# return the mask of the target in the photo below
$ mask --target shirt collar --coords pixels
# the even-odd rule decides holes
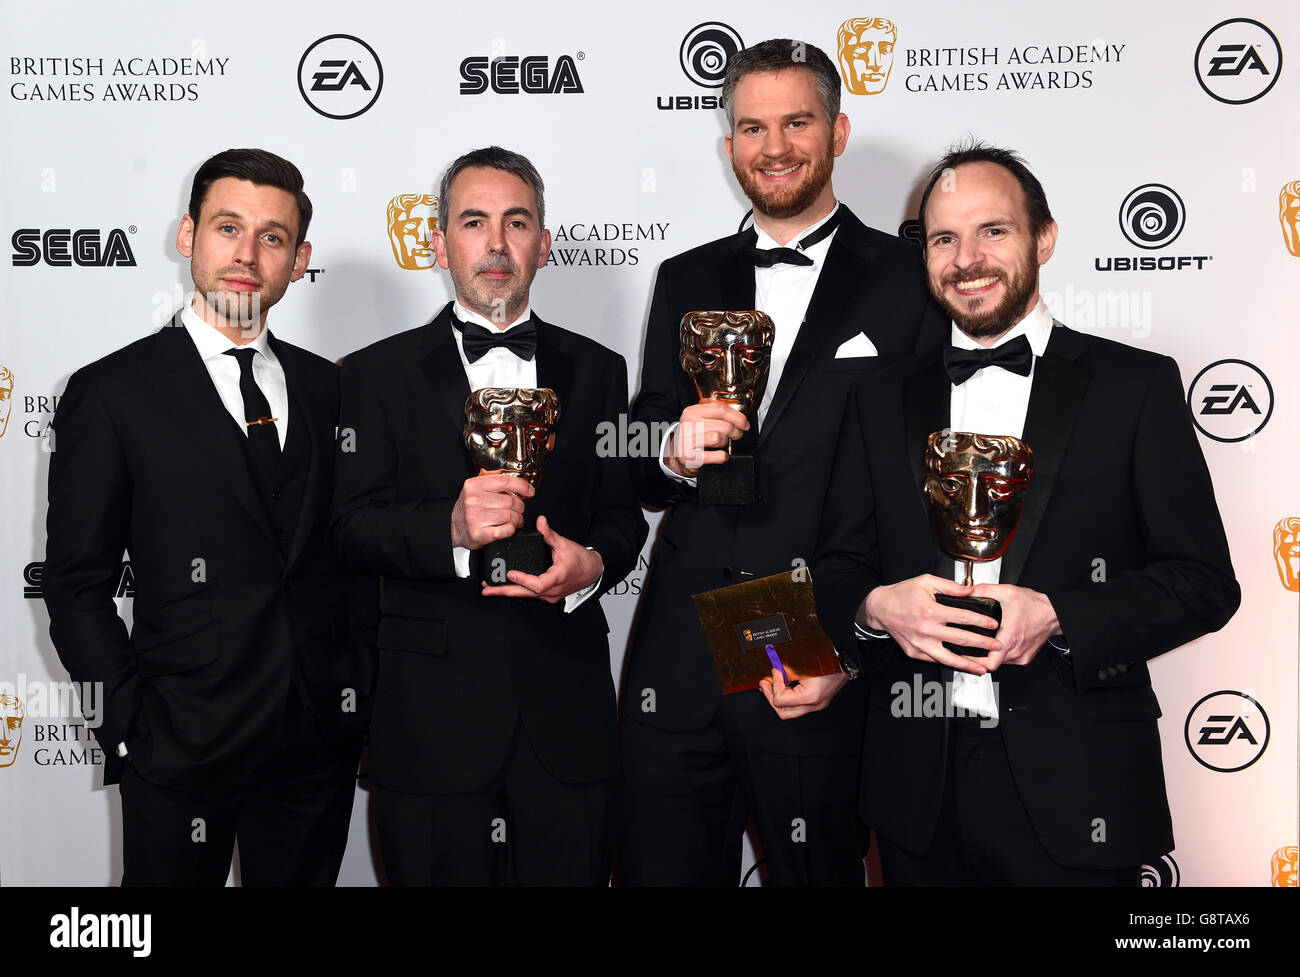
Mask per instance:
[[[1053,319],[1044,301],[1040,296],[1034,308],[999,339],[997,345],[1001,345],[1021,335],[1026,336],[1034,355],[1038,357],[1043,355],[1048,344],[1053,326]],[[951,345],[959,349],[971,350],[983,348],[978,342],[964,333],[953,323],[951,327]]]
[[[761,250],[768,250],[778,247],[790,247],[798,251],[804,250],[798,246],[798,242],[814,232],[833,217],[841,207],[837,200],[832,211],[820,220],[801,230],[787,245],[780,245],[765,231],[756,224],[754,226],[757,236],[756,249]],[[807,250],[809,254],[824,254],[837,230]]]
[[[251,342],[241,345],[234,342],[208,323],[188,304],[181,309],[180,315],[181,321],[195,345],[202,360],[207,361],[215,357],[223,355],[229,349],[252,348],[273,364],[279,362],[268,341],[269,330],[264,328]]]
[[[505,332],[531,319],[531,303],[526,304],[522,312],[517,319],[503,330],[499,330],[495,323],[474,311],[465,308],[457,299],[453,304],[453,313],[463,322],[471,322],[495,332]]]

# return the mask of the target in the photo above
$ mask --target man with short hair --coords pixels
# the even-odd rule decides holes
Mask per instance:
[[[901,356],[942,339],[942,320],[925,291],[915,249],[864,225],[835,197],[830,175],[849,138],[849,120],[840,111],[840,77],[825,53],[803,42],[777,38],[748,48],[730,61],[722,93],[730,128],[724,142],[737,180],[754,206],[754,228],[669,259],[659,270],[651,306],[635,420],[649,425],[672,423],[659,455],[637,463],[638,490],[643,502],[667,510],[630,648],[624,697],[624,796],[619,878],[625,884],[738,884],[744,826],[752,820],[759,834],[770,882],[862,884],[865,837],[853,813],[863,717],[863,689],[844,672],[786,686],[778,671],[760,690],[724,695],[690,597],[698,593],[805,566],[815,550],[820,497],[829,474],[845,397],[851,382],[873,370],[880,356]],[[764,311],[776,324],[769,379],[752,428],[742,412],[719,403],[702,404],[680,362],[679,324],[687,311]],[[701,505],[695,481],[701,467],[726,461],[729,440],[755,457],[755,499],[750,506]],[[840,646],[850,670],[854,646]]]
[[[338,394],[335,364],[270,335],[267,313],[307,268],[312,251],[306,237],[312,210],[297,166],[262,149],[221,152],[200,166],[176,238],[177,251],[190,261],[195,292],[167,327],[77,371],[69,380],[53,420],[44,587],[52,640],[74,683],[103,683],[101,726],[94,730],[106,755],[105,783],[122,783],[124,884],[224,884],[237,839],[244,884],[334,884],[347,838],[372,667],[374,587],[341,573],[330,551],[328,525]],[[136,590],[130,635],[113,602],[124,550],[132,561]]]
[[[541,177],[525,156],[492,146],[460,156],[444,174],[439,195],[441,219],[434,236],[438,264],[450,272],[456,297],[424,326],[390,337],[345,358],[340,427],[355,436],[355,451],[339,453],[334,511],[335,549],[348,569],[384,578],[376,707],[369,751],[369,776],[377,785],[378,835],[387,880],[394,884],[605,884],[609,876],[617,717],[600,594],[619,582],[634,565],[647,532],[626,460],[598,453],[598,428],[626,411],[626,367],[622,357],[590,339],[543,321],[530,310],[530,283],[549,255]],[[553,450],[537,489],[521,477],[470,470],[465,439],[467,397],[484,388],[550,388],[559,398]],[[479,559],[483,547],[533,527],[534,520],[551,553],[552,566],[539,576],[493,566]]]
[[[929,287],[952,318],[951,345],[883,371],[851,394],[823,513],[816,576],[819,618],[839,645],[861,637],[869,689],[861,803],[862,818],[877,832],[886,883],[1136,885],[1139,869],[1173,848],[1148,660],[1225,625],[1240,602],[1223,528],[1174,360],[1055,324],[1039,294],[1039,269],[1053,254],[1058,231],[1040,183],[1015,153],[978,144],[951,152],[935,166],[920,205]],[[1003,556],[974,564],[974,586],[956,582],[953,563],[937,546],[921,495],[928,437],[947,430],[954,445],[1021,439],[1034,454],[1027,487],[995,478],[957,522],[971,522],[972,540],[989,540],[990,528],[969,515],[993,510],[1023,492],[1023,514]],[[1001,604],[1001,619],[937,603],[936,595],[992,598]],[[961,629],[968,626],[997,629],[994,638]]]

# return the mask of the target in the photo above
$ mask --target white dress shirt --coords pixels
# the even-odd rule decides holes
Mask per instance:
[[[775,330],[766,389],[758,407],[756,420],[760,429],[778,388],[783,371],[802,324],[837,228],[820,241],[805,249],[794,240],[786,246],[805,254],[814,262],[809,266],[782,264],[769,268],[755,266],[755,308],[767,314],[774,324]],[[661,443],[660,467],[668,477],[692,486],[696,486],[696,479],[684,477],[670,470],[664,459],[664,450],[679,425],[673,423]],[[768,233],[755,225],[757,236],[756,250],[766,250],[781,247]],[[802,239],[812,234],[836,214],[840,205],[836,202],[835,207],[822,219],[799,232],[795,237]]]
[[[1035,359],[1029,375],[1023,377],[999,367],[985,367],[961,385],[952,385],[950,397],[950,428],[957,431],[1022,438],[1037,357],[1042,356],[1048,344],[1053,326],[1052,316],[1040,296],[1034,309],[998,340],[999,346],[1024,335],[1028,340]],[[955,670],[953,678],[953,705],[985,717],[997,720],[998,712],[992,673],[977,676]],[[974,584],[995,584],[1000,581],[1001,558],[993,561],[972,563]],[[952,324],[951,344],[960,349],[977,349],[983,347]],[[964,567],[957,563],[953,580],[964,581]]]
[[[465,355],[463,333],[453,326],[452,333],[471,391],[489,387],[522,388],[534,388],[538,387],[536,359],[524,360],[506,347],[494,347],[472,364]],[[527,305],[514,322],[503,330],[486,317],[467,309],[457,301],[453,303],[453,314],[463,322],[475,323],[493,332],[504,333],[531,319],[531,306]],[[453,545],[453,558],[456,575],[462,579],[470,577],[470,549]],[[570,613],[596,592],[603,575],[594,584],[565,597],[564,612]]]
[[[224,406],[241,432],[247,437],[248,431],[243,399],[239,386],[240,368],[237,358],[225,354],[227,350],[249,348],[255,351],[252,363],[254,380],[266,398],[275,421],[275,426],[282,450],[286,441],[289,412],[287,385],[284,370],[268,341],[268,333],[265,328],[250,342],[241,346],[219,332],[188,305],[181,309],[181,321],[197,350]]]

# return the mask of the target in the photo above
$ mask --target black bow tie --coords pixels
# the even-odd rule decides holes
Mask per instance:
[[[949,345],[943,352],[944,367],[953,385],[961,385],[985,367],[996,366],[1023,376],[1030,376],[1033,360],[1033,352],[1027,337],[1022,335],[1010,341],[990,349],[981,348],[972,350],[960,349]]]
[[[506,331],[490,330],[475,323],[462,322],[453,312],[451,318],[453,327],[462,333],[464,350],[467,360],[471,363],[478,362],[491,348],[504,347],[523,360],[530,361],[534,358],[537,342],[536,327],[532,318],[516,324]]]
[[[843,210],[838,208],[817,230],[801,239],[798,243],[799,249],[780,247],[765,250],[756,248],[746,249],[745,254],[757,267],[769,268],[779,264],[786,264],[798,266],[812,266],[815,262],[803,252],[828,237],[837,227]]]

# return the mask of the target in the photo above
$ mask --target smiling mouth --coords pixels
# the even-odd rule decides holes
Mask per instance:
[[[964,293],[972,293],[986,289],[997,283],[999,280],[998,276],[990,276],[973,279],[961,281],[954,281],[950,284],[959,292]]]
[[[781,169],[760,168],[759,172],[769,179],[782,179],[791,175],[797,171],[804,163],[800,162]]]

